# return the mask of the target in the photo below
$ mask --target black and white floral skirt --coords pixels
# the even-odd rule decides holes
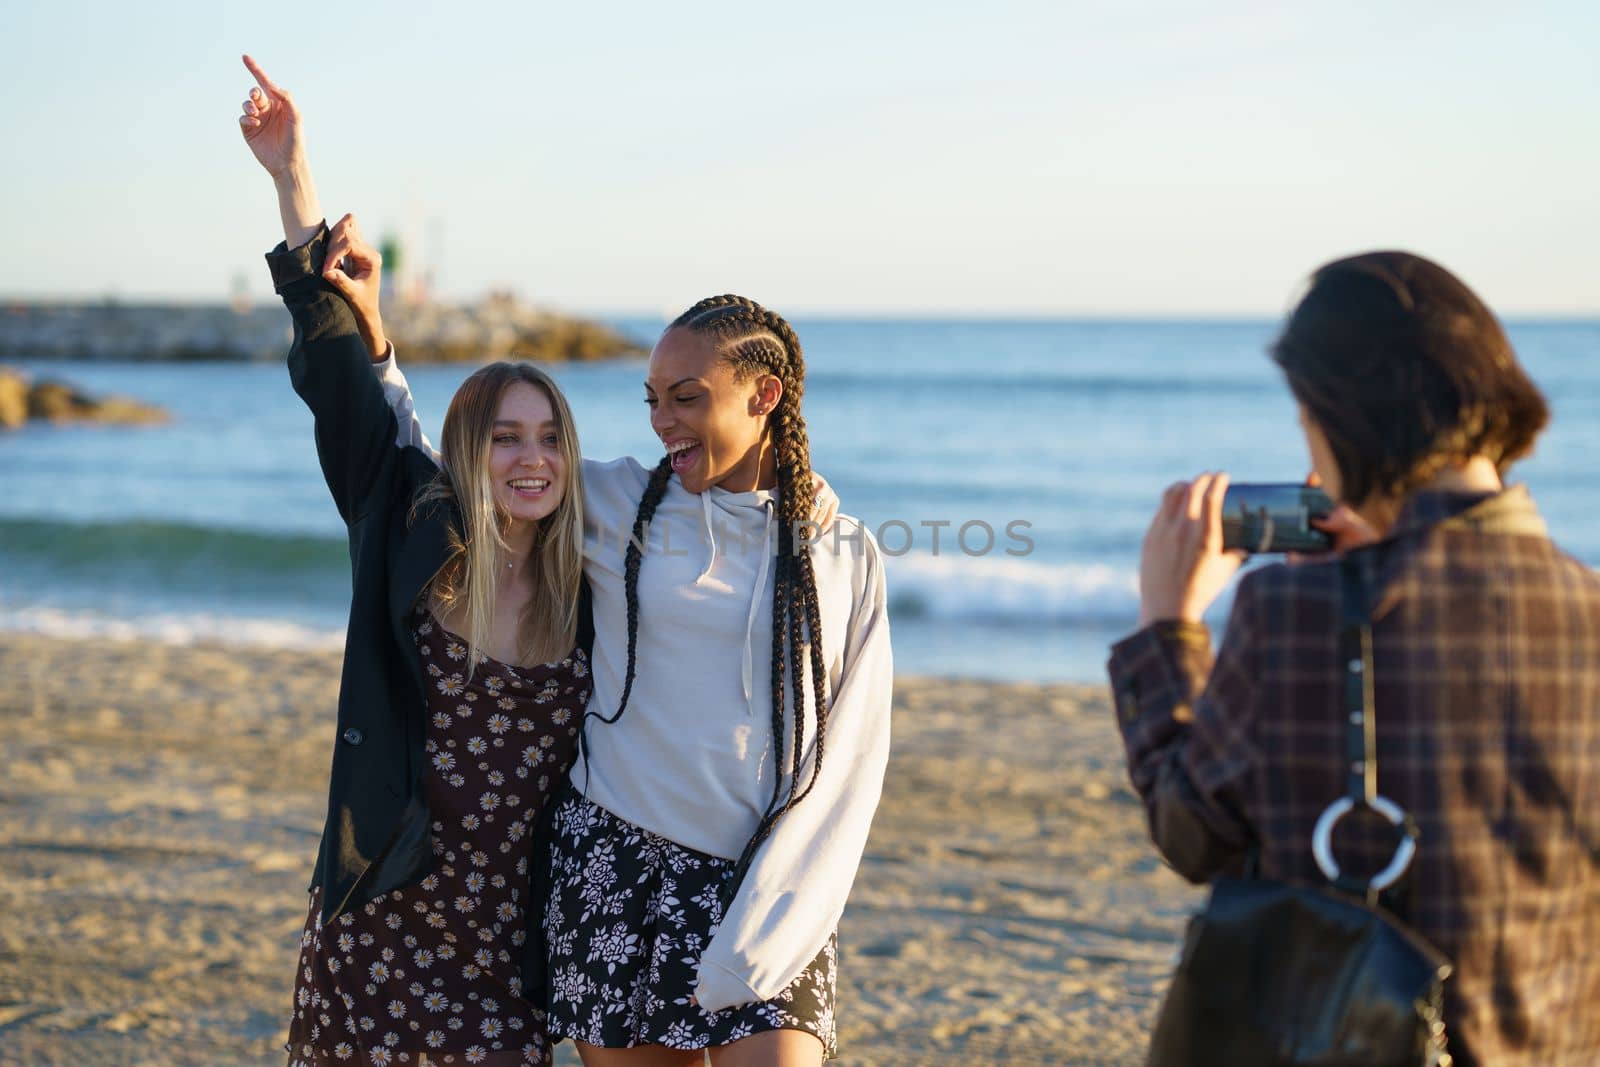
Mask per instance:
[[[722,921],[719,889],[732,874],[735,862],[688,849],[628,823],[582,797],[569,785],[558,799],[551,847],[554,885],[545,915],[550,989],[548,1024],[551,1034],[613,1049],[652,1044],[686,1050],[720,1046],[765,1030],[796,1029],[813,1034],[823,1043],[826,1059],[836,1056],[835,998],[837,966],[836,934],[792,983],[770,1000],[710,1013],[691,1003],[701,954]]]

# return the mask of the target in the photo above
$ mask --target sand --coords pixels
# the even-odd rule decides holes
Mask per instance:
[[[334,654],[9,636],[0,643],[0,1064],[281,1064],[294,961],[323,811],[338,669]],[[1200,898],[1160,863],[1145,838],[1140,807],[1128,789],[1105,693],[1098,687],[1013,685],[907,678],[897,682],[894,756],[869,849],[841,928],[841,1064],[1133,1064],[1137,1062],[1187,914]],[[568,1043],[558,1063],[578,1063]]]

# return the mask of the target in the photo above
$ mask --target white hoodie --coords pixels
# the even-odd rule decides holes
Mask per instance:
[[[771,668],[776,519],[774,492],[689,492],[675,475],[654,515],[640,571],[635,683],[626,710],[617,723],[588,722],[588,774],[579,760],[572,781],[596,804],[631,823],[694,850],[730,859],[740,856],[773,795]],[[819,597],[829,703],[824,763],[808,798],[781,818],[760,850],[701,960],[696,999],[709,1012],[770,998],[783,990],[816,956],[839,921],[867,839],[887,763],[893,676],[882,562],[874,539],[857,520],[843,516],[810,550]],[[593,593],[596,637],[590,711],[609,717],[618,709],[628,660],[623,557],[649,471],[628,458],[603,463],[585,460],[585,572]],[[430,449],[416,419],[408,385],[392,357],[376,368],[399,421],[401,442]],[[802,781],[810,780],[815,738],[807,711]],[[785,749],[793,728],[792,694],[786,694]],[[781,795],[787,795],[788,751]]]

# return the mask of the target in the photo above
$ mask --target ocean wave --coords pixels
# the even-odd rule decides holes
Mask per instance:
[[[4,611],[3,630],[65,638],[120,641],[141,640],[180,646],[208,643],[242,646],[307,650],[336,650],[343,647],[344,631],[273,619],[216,613],[166,612],[121,616],[85,609],[72,609],[46,605],[20,606],[0,604]]]
[[[290,602],[319,601],[331,592],[348,596],[349,567],[344,538],[268,532],[158,520],[136,519],[105,522],[73,522],[34,518],[0,518],[0,563],[6,572],[5,586],[15,588],[24,583],[45,588],[62,583],[97,586],[108,591],[148,589],[163,597],[188,594],[219,599],[236,598]]]
[[[1009,624],[1043,623],[1059,624],[1125,621],[1137,616],[1139,607],[1137,574],[1130,570],[1103,564],[1044,563],[1015,558],[969,557],[955,553],[937,556],[924,553],[889,558],[886,565],[892,621],[893,617]]]
[[[13,617],[0,627],[73,636],[140,636],[183,644],[226,632],[233,641],[293,647],[325,647],[340,635],[349,594],[349,563],[343,538],[265,532],[150,520],[90,523],[0,518],[0,601],[7,601]],[[936,556],[926,552],[886,557],[892,610],[895,617],[981,624],[1069,624],[1127,620],[1138,613],[1137,578],[1133,570],[1105,564],[1058,563],[999,556],[971,557],[956,551]]]

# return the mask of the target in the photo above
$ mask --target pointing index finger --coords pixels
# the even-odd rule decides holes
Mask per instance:
[[[283,95],[282,90],[278,88],[266,74],[260,66],[249,54],[242,56],[244,64],[254,77],[261,88],[270,97],[278,98]]]

